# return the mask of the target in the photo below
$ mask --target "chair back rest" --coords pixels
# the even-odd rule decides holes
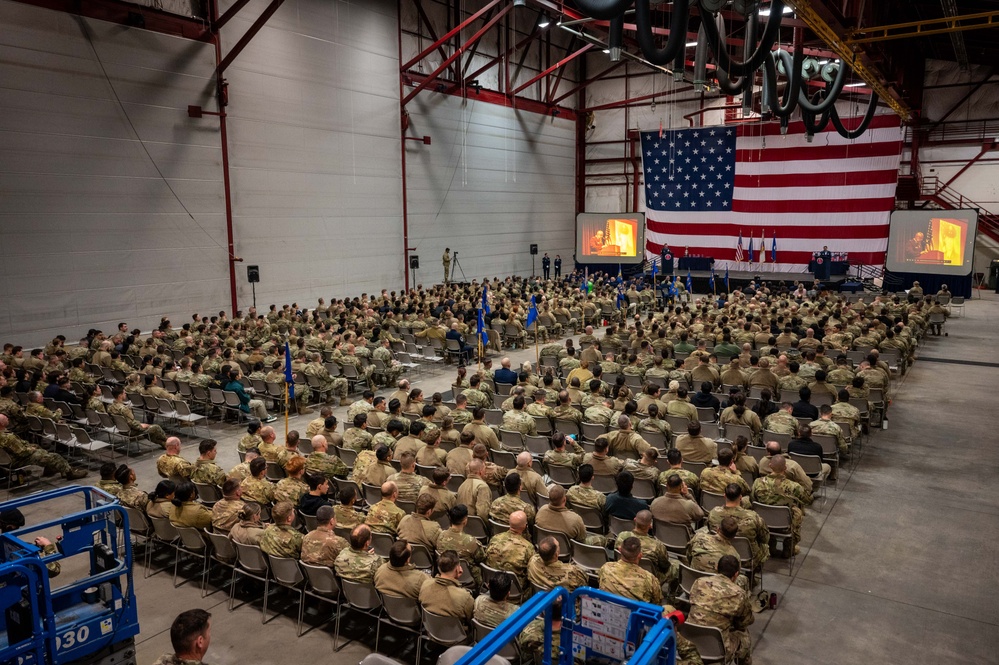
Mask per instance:
[[[233,542],[227,535],[207,531],[206,536],[211,543],[214,551],[215,558],[230,562],[235,562],[238,556],[238,554]]]
[[[583,520],[584,526],[590,531],[603,532],[604,526],[603,513],[600,509],[584,506],[572,506],[572,510],[578,514]]]
[[[244,544],[233,541],[237,552],[237,557],[239,566],[247,571],[261,575],[266,575],[269,569],[269,566],[267,558],[259,547],[260,546]]]
[[[701,506],[706,513],[716,507],[720,507],[724,506],[726,500],[724,495],[708,491],[701,489]]]
[[[593,475],[592,484],[593,489],[605,494],[609,494],[616,491],[617,487],[615,477],[610,475]]]
[[[708,464],[704,462],[690,462],[686,460],[682,460],[682,468],[695,474],[699,476],[702,471],[707,468]]]
[[[573,420],[556,419],[554,426],[555,426],[555,430],[567,435],[572,435],[578,438],[582,434],[579,425]]]
[[[634,526],[633,520],[629,520],[610,515],[608,518],[608,530],[614,537],[625,531],[631,530]]]
[[[423,626],[429,638],[433,641],[442,644],[457,644],[466,640],[467,636],[463,625],[460,619],[456,617],[449,617],[437,615],[423,609]]]
[[[753,508],[763,519],[770,530],[784,531],[790,529],[791,525],[791,511],[790,507],[765,504],[753,502]]]
[[[713,573],[701,571],[689,567],[682,563],[680,563],[680,581],[679,583],[684,592],[689,595],[693,582],[698,578],[711,576]]]
[[[364,611],[372,611],[379,608],[383,605],[373,584],[369,582],[361,582],[341,578],[340,584],[345,597],[348,603],[356,609]]]
[[[655,520],[654,525],[654,533],[656,538],[662,542],[669,548],[675,550],[685,550],[691,537],[690,526],[683,524],[674,524]]]
[[[148,518],[144,512],[131,506],[124,506],[129,522],[129,530],[134,533],[145,536],[149,534],[152,528]],[[0,465],[4,465],[9,464],[9,456],[7,457],[8,461],[6,464],[2,458],[7,455],[6,451],[0,451],[3,454],[0,457]]]
[[[742,566],[747,568],[752,566],[753,555],[750,542],[746,537],[741,536],[737,536],[732,539],[732,543],[739,555]]]
[[[810,455],[805,455],[794,453],[788,453],[789,459],[798,462],[805,474],[809,476],[814,476],[822,473],[821,467],[822,463],[820,456]]]
[[[821,444],[824,455],[835,455],[838,451],[838,446],[836,437],[832,435],[813,433],[812,438],[815,442]]]
[[[395,541],[395,537],[390,534],[372,531],[371,536],[372,540],[371,544],[375,554],[385,559],[388,559],[390,550]]]
[[[724,662],[726,657],[724,637],[719,628],[693,624],[688,621],[680,626],[680,634],[695,645],[702,659],[706,662]]]
[[[555,483],[566,487],[570,487],[576,483],[576,472],[573,467],[565,465],[548,464],[548,474],[551,480]]]
[[[607,549],[601,546],[584,544],[578,541],[573,541],[572,561],[584,569],[593,571],[597,570],[605,563],[609,560]]]
[[[221,490],[218,486],[212,484],[202,483],[194,483],[198,493],[199,499],[204,503],[209,504],[214,503],[222,499],[223,497]]]
[[[272,574],[275,580],[281,584],[288,586],[297,586],[304,580],[304,576],[298,564],[298,560],[290,558],[273,556],[268,556]]]
[[[265,474],[267,479],[275,482],[286,477],[287,474],[278,462],[271,461],[267,461]]]
[[[648,479],[635,479],[632,494],[635,498],[646,500],[652,500],[657,496],[656,483]]]
[[[323,566],[307,564],[303,562],[299,562],[300,566],[307,578],[310,589],[317,594],[336,598],[340,595],[340,586],[334,573],[328,566]]]
[[[382,605],[387,615],[394,622],[406,626],[416,626],[420,624],[422,619],[420,606],[416,599],[405,597],[396,596],[389,594],[381,594],[381,599]]]
[[[206,545],[201,530],[192,527],[178,526],[174,527],[180,536],[184,549],[191,551],[201,551],[205,549]]]
[[[179,539],[180,535],[175,527],[170,522],[168,518],[156,518],[150,517],[149,519],[156,537],[161,540],[167,542],[171,542]]]
[[[562,532],[548,530],[535,525],[535,542],[540,543],[544,538],[551,537],[555,539],[559,544],[560,558],[564,560],[571,558],[572,552],[572,543],[566,534]]]

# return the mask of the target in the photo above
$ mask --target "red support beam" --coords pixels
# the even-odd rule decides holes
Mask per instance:
[[[559,69],[575,59],[589,51],[594,47],[591,43],[586,45],[541,72],[520,86],[514,89],[511,94],[515,95],[556,70]]]
[[[495,66],[514,53],[539,37],[541,30],[548,30],[549,28],[543,29],[536,25],[535,28],[529,36],[508,49],[502,54],[493,58],[484,65],[470,74],[464,75],[464,81],[466,84],[473,80],[477,79],[479,76]]]
[[[439,75],[467,49],[474,44],[513,8],[512,4],[506,6],[498,12],[464,44],[438,66],[427,78],[422,81],[409,93],[403,99],[401,104],[404,108],[419,92],[438,79]]]
[[[674,94],[677,94],[694,90],[694,86],[686,86],[669,92],[663,91],[649,94],[596,106],[582,109],[581,111],[590,112],[619,108],[630,107],[644,101],[667,97]]]
[[[410,69],[433,51],[439,48],[462,30],[480,18],[493,8],[499,4],[502,0],[492,0],[470,17],[453,28],[411,60],[402,65],[400,69],[404,72]],[[503,10],[501,15],[506,13],[513,5],[509,5]]]
[[[254,22],[247,31],[232,48],[218,65],[216,72],[217,77],[221,78],[225,71],[228,67],[249,43],[253,38],[280,7],[285,0],[271,0],[270,4]]]
[[[443,43],[437,36],[430,19],[426,13],[421,0],[413,0],[422,24],[426,26],[428,34],[437,46],[437,50],[440,55],[442,60],[447,58],[447,54],[441,45]],[[417,31],[419,31],[419,26],[417,26]]]
[[[529,112],[550,116],[557,113],[558,118],[573,121],[580,115],[573,109],[562,106],[547,104],[543,102],[523,97],[511,97],[497,91],[458,86],[448,86],[442,94],[476,100]],[[429,75],[407,73],[402,76],[403,85],[415,86],[429,78]]]
[[[212,35],[207,22],[201,19],[180,16],[152,8],[114,0],[88,0],[84,2],[77,0],[15,0],[24,4],[127,26],[132,26],[131,17],[140,16],[143,21],[144,29],[156,32],[203,42],[212,42]]]
[[[212,21],[212,28],[215,33],[218,33],[222,28],[225,25],[248,4],[250,0],[237,0],[229,9],[215,20]]]
[[[626,61],[622,60],[614,64],[599,74],[591,78],[585,80],[579,83],[567,92],[553,100],[552,104],[557,104],[586,88],[590,84],[601,79],[618,68],[624,65]]]
[[[969,161],[945,183],[939,189],[945,189],[947,188],[985,155],[997,148],[997,142],[990,141],[982,144],[979,154]]]

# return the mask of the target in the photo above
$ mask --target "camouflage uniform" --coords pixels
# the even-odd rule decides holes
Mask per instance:
[[[788,479],[782,474],[772,473],[757,479],[754,483],[752,491],[752,500],[763,504],[789,506],[792,512],[791,527],[792,539],[796,547],[800,540],[800,529],[803,517],[803,506],[808,503],[808,494],[801,485]]]
[[[753,555],[753,564],[756,568],[769,559],[769,529],[761,516],[752,510],[740,507],[717,506],[711,510],[707,518],[707,524],[711,530],[716,531],[724,518],[730,516],[736,519],[738,523],[738,536],[747,538]]]
[[[147,428],[143,428],[142,426],[135,418],[130,407],[122,402],[114,402],[106,407],[107,413],[113,416],[116,415],[121,416],[129,425],[129,434],[133,436],[138,435],[145,436],[153,443],[165,447],[167,437],[162,428],[158,425],[151,425]]]
[[[620,533],[615,543],[614,548],[619,550],[628,537],[637,537],[641,541],[642,555],[643,559],[648,559],[652,565],[655,577],[660,586],[673,584],[679,577],[679,565],[671,559],[664,543],[649,535],[628,530]]]
[[[643,569],[639,565],[620,560],[606,563],[599,569],[599,589],[636,600],[656,604],[661,604],[663,599],[661,585],[653,574]]]
[[[493,601],[491,597],[487,594],[483,594],[475,598],[473,614],[475,620],[482,624],[491,628],[495,628],[518,609],[519,605],[504,600],[499,602]]]
[[[509,571],[518,577],[522,589],[527,589],[527,568],[531,558],[534,554],[534,548],[526,536],[507,531],[493,537],[486,550],[486,564],[493,568]]]
[[[205,665],[203,661],[199,661],[187,659],[180,659],[174,654],[163,654],[152,665]]]
[[[415,502],[422,488],[430,484],[430,480],[421,475],[414,472],[410,472],[400,471],[389,476],[387,480],[396,484],[399,492],[398,500],[409,502]]]
[[[517,431],[524,435],[537,435],[537,428],[533,416],[521,410],[513,410],[504,414],[502,421],[501,428],[509,430]]]
[[[613,411],[602,403],[602,400],[599,404],[586,408],[583,415],[583,422],[601,424],[609,427]]]
[[[348,384],[347,379],[343,377],[331,377],[326,367],[317,362],[311,362],[304,367],[302,371],[305,375],[310,375],[318,378],[321,392],[328,393],[330,396],[327,401],[332,401],[332,395],[338,396],[342,399],[347,397]]]
[[[550,565],[546,565],[539,555],[535,554],[529,561],[527,572],[528,580],[534,585],[541,589],[547,591],[559,586],[565,587],[570,593],[578,587],[588,585],[588,576],[580,567],[573,563],[562,562],[557,560]]]
[[[397,441],[389,432],[377,432],[372,438],[371,443],[371,449],[373,450],[377,449],[381,444],[394,451]]]
[[[718,533],[713,533],[701,528],[696,532],[688,543],[687,552],[690,567],[703,572],[716,572],[718,562],[723,556],[730,555],[737,559],[741,558],[733,544]],[[749,591],[748,581],[741,573],[737,581],[739,585]]]
[[[160,476],[166,478],[171,478],[175,477],[184,478],[190,478],[195,468],[190,462],[178,455],[163,454],[157,460],[156,464],[157,470]]]
[[[96,485],[97,488],[113,496],[117,497],[121,492],[123,488],[122,488],[121,484],[114,480],[100,480]]]
[[[517,495],[507,494],[493,501],[490,507],[489,518],[505,524],[509,523],[510,515],[514,512],[520,510],[526,513],[529,524],[534,522],[536,512],[534,506],[524,501]]]
[[[382,500],[370,507],[365,523],[370,527],[373,532],[386,533],[395,536],[399,523],[406,514],[406,513],[393,502],[384,498]]]
[[[750,665],[751,661],[750,649],[751,645],[747,627],[754,621],[754,617],[747,592],[734,582],[722,575],[715,575],[695,580],[690,591],[691,611],[687,619],[694,624],[718,628],[722,631],[726,653],[726,659],[736,659],[742,665]]]
[[[212,517],[211,511],[196,501],[186,501],[174,509],[170,516],[171,523],[175,525],[200,529],[206,529],[211,525]]]
[[[337,504],[334,508],[334,515],[337,525],[346,528],[351,528],[365,523],[365,514],[351,507]]]
[[[351,404],[348,408],[346,420],[352,423],[356,415],[362,414],[362,413],[366,414],[374,408],[372,404],[363,399],[359,399]]]
[[[266,505],[272,503],[274,498],[274,484],[267,480],[248,477],[242,481],[240,485],[242,493],[242,496],[245,500],[252,501]]]
[[[743,477],[741,473],[733,471],[726,467],[711,467],[709,466],[702,471],[699,479],[700,483],[700,490],[711,492],[718,494],[724,494],[726,486],[731,483],[739,485],[743,492],[745,507],[750,509],[751,505],[748,499],[752,489]]]
[[[260,541],[260,547],[262,551],[270,556],[298,559],[302,550],[303,536],[297,529],[289,525],[272,525],[266,527]]]
[[[234,467],[229,472],[227,477],[236,479],[242,481],[251,476],[249,468],[249,463],[244,461]]]
[[[606,495],[590,487],[584,487],[579,485],[575,485],[567,490],[567,500],[570,505],[598,509],[602,510],[606,502]]]
[[[450,415],[453,419],[453,421],[456,426],[465,425],[473,421],[473,414],[467,409],[455,409],[451,411]]]
[[[246,504],[240,499],[234,500],[230,500],[223,498],[212,507],[212,526],[217,531],[228,533],[238,522],[240,512]]]
[[[141,490],[134,485],[128,485],[121,490],[118,496],[119,501],[122,505],[129,506],[144,512],[149,501],[149,497],[148,493]]]
[[[485,393],[478,389],[468,388],[461,392],[467,399],[468,408],[482,407],[487,409],[492,408],[493,402]]]
[[[220,486],[225,482],[226,475],[223,469],[211,460],[202,460],[200,459],[195,461],[195,467],[190,476],[191,482]]]
[[[310,472],[319,473],[330,479],[334,477],[345,478],[348,474],[348,469],[345,464],[339,457],[322,452],[314,451],[307,456],[306,461],[306,470]]]
[[[771,431],[781,434],[787,434],[796,437],[798,421],[789,413],[783,410],[780,410],[768,416],[765,422],[765,430]]]
[[[842,429],[838,423],[832,420],[825,420],[821,419],[809,423],[813,434],[830,435],[835,438],[840,455],[847,455],[849,451]]]
[[[481,571],[477,564],[483,562],[486,556],[486,551],[475,537],[463,532],[459,532],[452,527],[441,531],[438,537],[435,549],[438,554],[448,550],[455,550],[461,559],[470,564],[471,573],[477,587],[482,584]]]
[[[698,492],[700,481],[697,475],[685,469],[679,468],[670,468],[659,475],[659,485],[665,488],[668,478],[672,475],[679,475],[691,492]]]
[[[445,486],[438,485],[431,483],[423,487],[420,491],[420,496],[427,494],[433,496],[436,500],[435,513],[447,512],[457,504],[457,498],[456,494]]]
[[[354,427],[350,427],[343,435],[343,446],[351,449],[359,453],[364,450],[368,450],[372,449],[372,435],[362,428]]]
[[[376,588],[381,594],[418,600],[421,587],[430,577],[426,572],[417,569],[411,564],[407,564],[401,567],[396,567],[387,562],[379,567],[374,576],[374,583]]]
[[[836,402],[831,406],[832,410],[832,417],[833,421],[839,423],[841,422],[850,425],[851,436],[855,439],[861,433],[860,424],[861,422],[859,409],[847,402]]]
[[[263,442],[260,436],[248,433],[241,437],[236,448],[240,452],[245,452],[252,448],[258,448]]]
[[[342,578],[363,583],[368,582],[373,582],[374,576],[378,568],[382,565],[383,561],[380,557],[371,552],[355,550],[349,547],[340,552],[335,559],[334,566],[336,573]]]
[[[328,530],[317,528],[303,537],[301,545],[301,561],[307,564],[325,566],[332,568],[338,555],[343,551],[349,548],[348,542],[343,538],[335,534],[332,529]]]
[[[263,442],[257,447],[261,457],[270,462],[276,462],[281,451],[282,447],[272,443]]]
[[[300,479],[288,477],[282,479],[276,484],[274,492],[274,502],[287,501],[297,506],[301,496],[309,492],[309,486]]]
[[[579,424],[583,422],[583,415],[576,407],[569,405],[562,405],[552,408],[552,420],[568,420]]]
[[[545,623],[544,619],[536,619],[529,624],[521,633],[517,638],[521,648],[525,653],[525,655],[532,654],[536,656],[542,655],[544,651],[546,641],[545,634]],[[553,629],[551,641],[552,662],[557,662],[560,646],[560,640],[561,632]],[[531,662],[530,655],[527,662]]]

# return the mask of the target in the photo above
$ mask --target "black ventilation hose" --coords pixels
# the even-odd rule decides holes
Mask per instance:
[[[800,69],[804,56],[804,49],[798,49],[793,56],[782,50],[767,55],[764,60],[764,83],[763,87],[765,96],[773,113],[779,117],[785,119],[791,115],[797,106],[801,81]],[[775,61],[775,56],[780,59],[788,78],[788,83],[781,100],[777,100],[777,75]]]
[[[720,89],[726,94],[732,96],[742,94],[746,85],[746,81],[751,79],[752,77],[745,76],[741,78],[729,77],[727,73],[719,67],[715,71],[715,75],[718,81]],[[699,39],[699,44],[704,37],[704,22],[713,20],[722,21],[720,14],[713,19],[709,16],[705,16],[702,20],[702,25],[698,33]],[[724,51],[727,48],[724,41],[724,37],[720,37],[720,49]]]
[[[706,16],[702,15],[702,24],[705,28],[705,33],[712,51],[716,54],[718,66],[729,74],[736,76],[746,76],[756,71],[763,63],[777,39],[783,16],[783,0],[773,0],[768,21],[761,40],[756,49],[748,59],[742,62],[733,61],[721,43],[721,38],[718,28],[711,19],[710,15]]]
[[[688,20],[689,10],[688,0],[674,0],[671,17],[669,38],[664,48],[659,50],[656,46],[652,26],[650,6],[650,0],[635,0],[636,18],[636,27],[638,42],[645,58],[655,65],[663,66],[671,62],[679,49],[685,49],[686,39],[686,28]]]
[[[830,108],[830,118],[838,133],[845,138],[850,139],[855,139],[861,136],[866,130],[875,114],[879,99],[878,95],[872,89],[870,102],[865,115],[859,126],[853,131],[847,130],[843,125],[834,106]]]
[[[803,111],[807,111],[813,114],[825,113],[828,109],[834,105],[842,90],[846,80],[846,66],[844,62],[841,62],[838,68],[836,76],[832,82],[827,84],[825,91],[825,97],[820,103],[815,104],[808,99],[803,86],[799,89],[798,102]],[[800,77],[800,72],[795,71]]]
[[[621,15],[630,8],[634,0],[577,0],[576,4],[580,11],[594,18],[601,20],[610,20]]]
[[[806,134],[813,135],[823,131],[829,122],[831,113],[834,106],[828,106],[821,114],[816,123],[816,114],[803,107],[801,109],[801,115]],[[828,94],[828,86],[826,90],[820,90],[815,93],[810,101],[813,106],[823,102],[823,96]]]

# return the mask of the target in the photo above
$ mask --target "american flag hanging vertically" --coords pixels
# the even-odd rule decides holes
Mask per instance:
[[[768,227],[781,234],[781,261],[777,270],[804,270],[815,248],[832,236],[857,264],[883,264],[887,241],[889,215],[894,206],[894,195],[902,143],[897,115],[878,115],[872,120],[866,133],[858,140],[843,139],[835,130],[820,132],[821,141],[806,142],[801,122],[791,123],[787,136],[764,147],[765,138],[780,135],[777,125],[750,125],[667,130],[661,139],[658,131],[641,133],[647,222],[646,251],[657,255],[662,244],[690,243],[691,254],[711,256],[719,262],[716,267],[744,260],[740,239],[746,228],[750,239]],[[855,119],[846,119],[847,126],[855,126]]]

